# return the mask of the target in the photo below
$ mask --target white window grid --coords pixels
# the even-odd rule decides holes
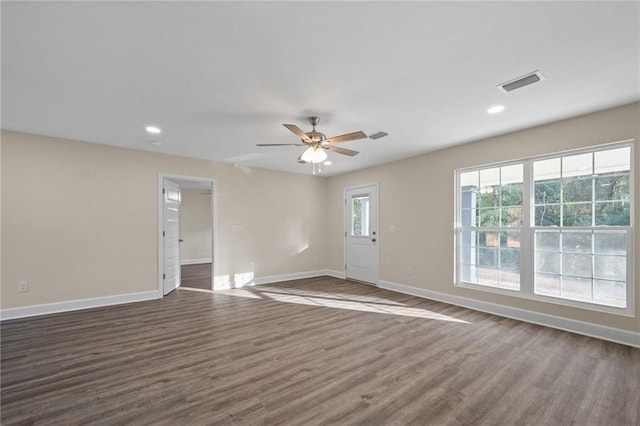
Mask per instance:
[[[456,228],[455,285],[462,287],[551,303],[628,316],[635,316],[634,244],[634,231],[633,227],[635,215],[634,148],[634,139],[618,142],[515,160],[488,164],[455,170],[455,192],[456,207],[455,230]],[[461,192],[459,178],[462,173],[496,167],[501,167],[522,164],[524,169],[523,202],[523,223],[520,244],[520,288],[516,290],[494,287],[468,282],[461,280],[461,235],[463,231],[490,232],[503,232],[519,228],[462,226]],[[533,167],[533,162],[549,159],[621,148],[630,147],[631,165],[629,175],[630,196],[629,203],[630,213],[629,226],[595,226],[595,213],[591,213],[592,221],[591,226],[534,226],[535,209]],[[586,301],[539,294],[535,293],[535,261],[534,240],[537,231],[576,232],[580,231],[589,232],[624,232],[626,236],[626,306],[622,307],[612,306]],[[595,196],[593,192],[590,204],[595,205]],[[560,217],[562,222],[564,214],[561,208]],[[594,261],[596,253],[589,253]],[[592,286],[594,268],[592,264]],[[559,195],[563,196],[562,186]],[[592,251],[596,249],[592,242]],[[559,204],[563,205],[562,197]],[[592,161],[596,157],[592,154]]]

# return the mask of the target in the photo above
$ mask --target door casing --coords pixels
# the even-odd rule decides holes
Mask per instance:
[[[163,296],[164,286],[163,274],[164,272],[164,243],[162,234],[164,226],[164,198],[162,192],[164,179],[175,181],[186,181],[210,184],[211,190],[211,224],[212,234],[211,238],[212,262],[211,280],[212,278],[211,288],[214,289],[214,282],[218,266],[217,237],[217,214],[216,210],[217,204],[217,180],[214,178],[205,178],[181,175],[159,173],[158,178],[158,185],[157,189],[158,199],[158,217],[157,244],[157,261],[158,265],[157,272],[157,287],[159,295]]]

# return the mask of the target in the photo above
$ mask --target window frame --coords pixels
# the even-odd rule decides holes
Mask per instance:
[[[602,144],[528,157],[461,168],[454,170],[455,191],[454,224],[454,285],[458,287],[559,305],[567,306],[631,317],[635,316],[635,279],[634,275],[635,207],[636,202],[634,140],[630,139],[617,142]],[[524,180],[523,187],[523,220],[520,252],[520,290],[505,289],[467,282],[461,280],[461,233],[470,227],[462,227],[462,203],[460,187],[460,177],[462,173],[497,167],[509,166],[522,163]],[[630,161],[629,182],[630,192],[629,209],[630,219],[629,226],[602,227],[592,226],[535,226],[535,203],[533,163],[537,161],[621,148],[630,147]],[[627,236],[626,304],[624,308],[551,296],[536,294],[534,286],[535,274],[535,248],[534,241],[537,230],[577,231],[582,230],[614,230],[625,231]],[[475,227],[477,231],[482,231],[483,227]]]

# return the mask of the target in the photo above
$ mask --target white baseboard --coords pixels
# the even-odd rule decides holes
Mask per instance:
[[[558,329],[597,338],[634,347],[640,348],[640,333],[608,327],[596,324],[530,311],[448,294],[386,281],[380,280],[378,286],[385,289],[437,301],[472,309],[483,312]]]
[[[277,282],[286,281],[323,276],[327,275],[326,270],[321,270],[311,271],[268,276],[254,278],[255,285],[259,285],[272,283]]]
[[[325,272],[325,274],[331,277],[343,279],[347,278],[346,277],[346,275],[344,271],[339,271],[327,269]]]
[[[327,270],[320,270],[283,274],[260,277],[254,277],[252,273],[237,274],[232,278],[227,276],[221,277],[217,277],[214,281],[214,290],[222,290],[246,287],[286,281],[323,276],[328,275]]]
[[[6,320],[78,310],[149,300],[160,298],[163,296],[159,290],[93,298],[84,299],[4,309],[0,310],[0,320]],[[216,290],[245,287],[299,279],[309,278],[330,275],[327,270],[320,270],[276,275],[261,277],[254,277],[249,273],[235,275],[232,280],[227,277],[224,279],[217,279],[214,283]]]
[[[207,263],[212,263],[212,259],[210,258],[203,258],[199,259],[181,259],[180,265],[184,265],[202,264]]]
[[[152,291],[140,292],[125,294],[68,301],[4,309],[0,310],[0,320],[6,320],[71,311],[100,307],[121,304],[136,302],[161,298],[162,294],[157,290]]]

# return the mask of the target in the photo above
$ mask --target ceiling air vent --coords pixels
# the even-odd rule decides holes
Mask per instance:
[[[498,89],[506,93],[544,80],[545,78],[539,70],[527,74],[517,78],[501,84],[497,86]]]
[[[375,139],[373,140],[379,139],[388,135],[389,134],[383,131],[379,131],[379,132],[373,134],[368,137],[371,139]]]

